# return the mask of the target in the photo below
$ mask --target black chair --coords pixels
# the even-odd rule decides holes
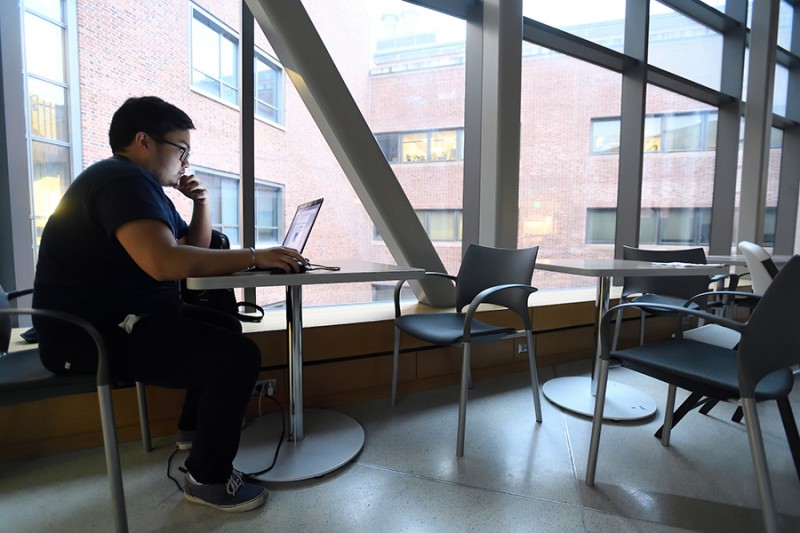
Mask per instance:
[[[518,335],[517,328],[510,325],[499,326],[487,324],[474,318],[479,305],[483,303],[499,305],[512,311],[519,317],[523,326],[527,344],[536,421],[540,423],[542,419],[531,320],[528,308],[528,297],[538,290],[530,285],[539,247],[518,250],[493,248],[476,245],[470,245],[465,254],[457,276],[431,272],[425,275],[442,277],[454,281],[456,290],[455,312],[415,314],[401,316],[400,303],[400,292],[404,281],[397,283],[394,291],[395,317],[395,335],[391,403],[396,404],[401,331],[438,346],[461,346],[463,351],[458,425],[457,456],[463,456],[467,391],[471,385],[470,352],[472,344],[488,343]]]
[[[666,447],[669,441],[676,386],[720,401],[741,399],[753,460],[766,531],[778,531],[777,519],[756,406],[757,401],[776,400],[797,473],[800,479],[800,439],[788,396],[795,384],[790,367],[800,362],[800,308],[800,256],[794,256],[770,285],[745,324],[700,310],[657,304],[661,310],[674,313],[680,318],[684,315],[694,316],[738,331],[742,338],[736,350],[686,339],[680,335],[672,338],[622,350],[612,350],[607,334],[611,320],[620,310],[637,304],[623,304],[608,311],[601,321],[602,352],[586,479],[587,485],[594,485],[610,360],[617,360],[625,367],[668,383],[669,391],[662,442]]]
[[[79,317],[66,313],[40,309],[12,308],[10,302],[18,298],[32,293],[31,289],[6,293],[0,286],[0,405],[8,405],[56,397],[97,391],[98,395],[106,463],[116,531],[127,531],[128,527],[112,398],[112,389],[116,384],[110,379],[107,348],[99,333],[90,323]],[[85,330],[92,338],[98,352],[98,367],[96,376],[74,375],[55,375],[42,366],[37,347],[8,352],[12,333],[12,316],[16,315],[40,316],[66,321]],[[136,383],[144,451],[152,450],[144,384]]]
[[[696,295],[707,293],[710,284],[723,282],[726,278],[731,279],[730,290],[735,290],[737,278],[732,275],[711,276],[705,275],[689,275],[684,276],[656,276],[628,277],[624,279],[620,302],[654,303],[684,306],[690,299],[694,308],[722,307],[723,303],[715,301],[710,303],[708,297],[692,300]],[[702,248],[693,248],[673,250],[650,250],[623,246],[623,259],[660,263],[669,263],[673,262],[699,264],[707,264],[705,252]],[[668,316],[673,313],[661,311],[657,308],[641,306],[640,311],[640,344],[644,343],[645,327],[645,317],[647,313],[658,316]],[[612,346],[616,347],[619,339],[622,314],[621,309],[617,316],[614,338]]]

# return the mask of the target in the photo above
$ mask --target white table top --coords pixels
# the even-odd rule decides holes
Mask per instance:
[[[325,261],[325,265],[340,266],[340,271],[314,270],[303,273],[287,274],[275,274],[264,271],[242,272],[226,275],[202,277],[187,277],[187,287],[194,290],[299,285],[325,284],[359,282],[381,281],[407,279],[420,279],[424,277],[425,270],[420,268],[405,267],[349,259]]]
[[[584,259],[559,259],[537,259],[535,269],[555,272],[579,275],[600,277],[609,276],[675,276],[698,275],[712,275],[725,273],[727,265],[719,264],[677,266],[673,264],[619,259],[590,258]]]
[[[706,257],[709,262],[718,263],[723,263],[732,266],[747,266],[746,261],[743,255],[710,255]],[[779,267],[784,265],[794,256],[788,255],[775,255],[771,257],[774,264]]]

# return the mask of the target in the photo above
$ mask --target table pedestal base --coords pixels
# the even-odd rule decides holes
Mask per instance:
[[[630,386],[608,380],[607,386],[603,420],[636,420],[649,417],[656,412],[656,403],[650,396]],[[542,391],[545,397],[553,403],[567,410],[591,417],[594,416],[595,398],[591,393],[591,377],[576,377],[553,378],[543,384]]]
[[[282,443],[275,465],[269,472],[256,476],[256,479],[267,482],[281,482],[296,481],[320,477],[343,466],[356,457],[363,447],[365,437],[363,428],[357,421],[346,415],[333,411],[307,408],[304,412],[304,422],[305,438],[295,442],[287,440]],[[267,467],[272,461],[281,432],[282,417],[280,413],[272,413],[254,420],[243,430],[239,450],[234,462],[234,468],[245,473],[259,471]]]

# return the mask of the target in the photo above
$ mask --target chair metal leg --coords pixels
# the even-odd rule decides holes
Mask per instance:
[[[136,388],[138,404],[140,425],[143,448],[146,453],[152,451],[152,441],[150,432],[149,415],[146,394],[146,386],[140,382],[136,382]]]
[[[393,359],[393,373],[392,378],[391,401],[391,406],[394,407],[396,403],[398,380],[399,360],[400,336],[401,332],[396,326],[395,329]]]
[[[620,335],[621,331],[622,317],[622,311],[621,309],[617,311],[615,319],[615,326],[614,333],[611,346],[611,350],[612,352],[616,350],[618,346],[618,342]]]
[[[756,401],[752,398],[743,398],[743,407],[751,451],[760,498],[765,529],[769,533],[778,532],[778,521],[771,486],[759,421],[756,408]]]
[[[645,335],[645,326],[646,314],[644,311],[640,311],[640,346],[644,345]]]
[[[532,332],[531,330],[526,330],[526,339],[528,350],[528,356],[530,371],[532,392],[534,404],[536,421],[540,424],[542,421],[541,404],[540,398],[537,365],[535,355],[535,349]]]
[[[671,434],[671,430],[674,424],[673,420],[674,408],[675,404],[677,387],[671,384],[668,387],[667,401],[665,411],[661,441],[662,446],[668,447]]]
[[[596,396],[588,460],[585,482],[587,486],[594,486],[597,463],[599,444],[607,386],[609,366],[609,361],[601,358],[600,362]]]
[[[673,413],[671,426],[674,428],[684,416],[697,406],[703,404],[703,396],[693,391]],[[661,439],[664,431],[664,426],[662,425],[656,432],[654,435],[656,438]]]
[[[800,479],[800,434],[798,434],[798,430],[788,398],[780,398],[777,402],[781,418],[787,438],[798,478]]]
[[[458,421],[457,452],[457,457],[462,457],[464,453],[465,425],[466,407],[468,392],[468,384],[471,380],[470,367],[471,343],[463,343],[462,370],[462,375],[460,393]]]
[[[105,456],[115,521],[115,531],[120,532],[128,532],[128,526],[118,446],[110,384],[98,386],[98,395],[103,436]]]

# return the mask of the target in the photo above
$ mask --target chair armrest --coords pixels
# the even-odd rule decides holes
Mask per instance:
[[[399,280],[395,285],[393,293],[393,297],[395,310],[395,318],[399,318],[401,316],[400,305],[400,295],[402,287],[408,280]],[[456,281],[456,276],[444,273],[436,272],[425,272],[425,276],[433,276],[445,278],[450,280],[454,282]]]
[[[65,321],[81,328],[90,335],[96,346],[98,354],[97,387],[108,385],[111,383],[110,376],[109,357],[105,343],[97,329],[88,321],[80,317],[64,312],[39,309],[25,308],[13,309],[10,308],[6,309],[0,309],[0,315],[19,315],[38,316]]]
[[[24,289],[8,293],[8,299],[9,301],[33,293],[33,288],[27,288],[29,289]]]
[[[530,294],[538,291],[538,288],[524,284],[504,284],[488,288],[482,291],[474,297],[465,314],[464,327],[464,333],[463,338],[466,343],[470,340],[471,323],[477,310],[480,305],[488,296],[501,291],[513,289],[523,290]]]
[[[758,295],[756,295],[751,292],[744,291],[728,290],[718,290],[716,291],[709,291],[698,294],[689,299],[684,305],[688,306],[689,305],[699,299],[710,296],[726,296],[734,298],[737,296],[750,297],[761,297]],[[723,297],[723,301],[725,300]]]
[[[637,303],[626,303],[615,306],[608,310],[603,316],[600,324],[602,345],[601,348],[601,357],[605,359],[610,359],[610,350],[611,340],[607,332],[610,328],[611,320],[616,316],[617,312],[627,307],[655,309],[670,311],[678,315],[679,321],[686,315],[700,318],[709,323],[714,323],[731,329],[740,333],[747,329],[747,323],[743,323],[705,311],[686,307],[667,304],[653,303]]]

